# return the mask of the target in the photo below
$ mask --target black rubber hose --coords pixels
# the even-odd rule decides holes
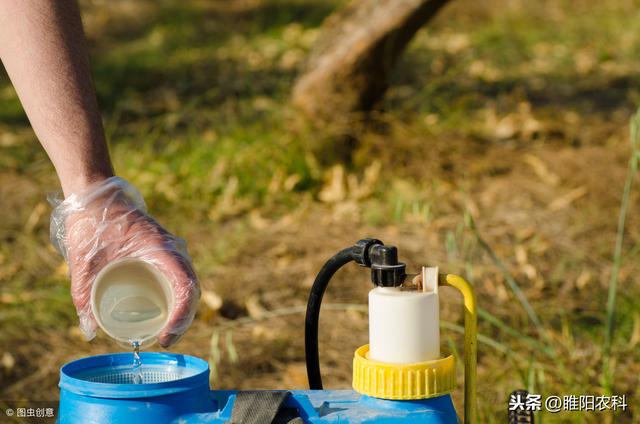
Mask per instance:
[[[339,252],[325,263],[321,270],[317,275],[312,287],[307,306],[305,324],[305,349],[306,365],[309,384],[311,390],[323,390],[322,378],[320,371],[318,338],[319,318],[320,310],[323,296],[331,278],[341,267],[356,259],[355,251],[355,247],[349,247]]]

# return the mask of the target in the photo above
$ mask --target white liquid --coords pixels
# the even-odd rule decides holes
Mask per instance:
[[[133,384],[143,384],[142,364],[141,359],[139,355],[139,350],[140,346],[139,342],[132,342],[133,352],[133,364],[132,368],[133,374]]]
[[[131,342],[136,341],[142,341],[155,334],[164,326],[168,313],[166,306],[156,297],[151,292],[147,298],[139,295],[129,295],[129,293],[119,293],[111,298],[106,298],[101,308],[102,313],[101,317],[104,324],[115,338]],[[121,294],[123,297],[116,296]]]
[[[126,298],[115,305],[110,314],[112,319],[116,321],[133,323],[136,322],[140,322],[156,318],[162,314],[160,307],[146,298],[139,296],[135,296]]]

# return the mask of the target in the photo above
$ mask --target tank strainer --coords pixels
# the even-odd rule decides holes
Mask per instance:
[[[176,365],[156,366],[151,365],[146,367],[143,363],[140,374],[133,371],[131,365],[124,365],[98,368],[85,371],[76,375],[75,377],[82,380],[90,382],[114,384],[135,384],[135,379],[137,375],[141,375],[143,384],[162,383],[176,380],[188,377],[195,374],[194,370]]]

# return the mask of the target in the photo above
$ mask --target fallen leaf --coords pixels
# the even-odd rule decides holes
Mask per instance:
[[[336,203],[344,200],[346,196],[344,167],[340,165],[332,167],[327,178],[327,182],[319,193],[319,199],[324,202],[329,203]]]
[[[557,186],[560,181],[560,177],[556,174],[549,170],[546,164],[539,158],[531,154],[526,154],[524,160],[532,169],[537,176],[545,183],[551,186]]]
[[[15,359],[12,354],[8,352],[4,352],[1,358],[0,359],[0,363],[5,369],[10,370],[15,366]]]
[[[260,298],[256,295],[251,295],[244,304],[250,317],[256,319],[258,319],[264,316],[267,310],[261,305]]]
[[[497,139],[503,140],[507,140],[512,138],[516,135],[517,131],[516,118],[511,114],[499,120],[496,125],[494,133]]]
[[[573,202],[587,194],[588,190],[585,186],[582,186],[572,190],[556,199],[551,202],[548,207],[548,210],[553,211],[557,211],[566,208],[572,204]]]
[[[202,290],[201,294],[201,298],[204,303],[209,310],[213,311],[217,311],[223,306],[223,301],[222,297],[213,291],[209,290]]]
[[[262,230],[268,227],[269,221],[262,217],[258,209],[253,209],[249,214],[249,223],[251,227],[257,230]]]

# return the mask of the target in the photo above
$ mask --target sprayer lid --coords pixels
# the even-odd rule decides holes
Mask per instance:
[[[376,398],[396,400],[412,400],[423,399],[441,396],[449,393],[455,388],[455,361],[452,355],[440,359],[410,364],[390,364],[369,359],[369,345],[363,345],[355,351],[353,363],[353,389],[358,392]]]

